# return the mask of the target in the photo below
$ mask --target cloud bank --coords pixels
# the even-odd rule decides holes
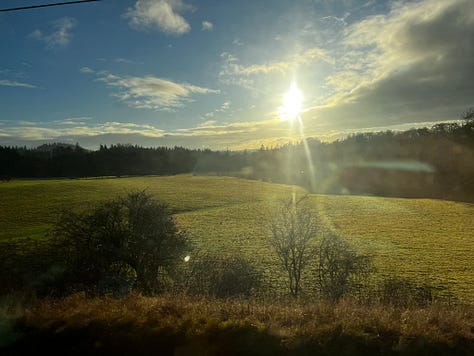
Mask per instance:
[[[334,89],[334,94],[327,100],[326,105],[313,109],[306,117],[326,124],[350,127],[362,127],[379,125],[382,121],[388,125],[397,123],[453,119],[459,115],[466,107],[472,106],[474,98],[474,82],[471,74],[474,67],[474,2],[467,0],[431,0],[422,2],[395,2],[388,14],[373,16],[347,27],[344,38],[345,54],[339,62],[342,69],[326,80]]]

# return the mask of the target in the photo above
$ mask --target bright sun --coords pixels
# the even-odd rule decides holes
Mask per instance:
[[[302,105],[303,97],[302,93],[297,86],[295,82],[293,82],[290,87],[289,91],[285,95],[283,105],[279,109],[279,114],[281,119],[284,120],[294,121],[302,111]]]

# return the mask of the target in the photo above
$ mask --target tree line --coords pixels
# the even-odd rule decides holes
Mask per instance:
[[[62,144],[47,144],[34,148],[0,146],[0,176],[4,182],[13,177],[35,178],[60,177],[124,176],[133,175],[171,175],[184,173],[230,175],[245,178],[300,185],[314,193],[345,194],[366,194],[386,196],[426,197],[468,201],[474,202],[474,108],[463,114],[464,121],[457,123],[441,123],[429,128],[421,128],[398,132],[393,131],[358,133],[330,143],[311,138],[296,144],[288,144],[278,147],[262,147],[257,150],[235,151],[212,151],[208,149],[189,149],[181,147],[165,147],[147,148],[134,145],[102,145],[96,151],[86,150],[78,145]]]

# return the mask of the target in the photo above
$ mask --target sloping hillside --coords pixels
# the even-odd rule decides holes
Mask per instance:
[[[27,180],[0,184],[0,240],[27,237],[41,238],[46,236],[61,209],[69,207],[85,209],[96,203],[133,190],[147,190],[171,206],[179,224],[188,231],[197,249],[216,254],[240,254],[261,265],[267,277],[267,283],[281,284],[283,275],[276,266],[276,258],[268,242],[268,222],[278,201],[291,199],[293,192],[301,196],[305,191],[297,187],[224,177],[200,177],[185,175],[170,177],[150,177],[106,179],[60,180]],[[474,260],[471,255],[474,250],[474,205],[448,201],[424,199],[410,199],[333,195],[310,195],[311,205],[331,229],[352,241],[360,250],[374,256],[379,275],[404,276],[419,282],[445,287],[456,296],[467,301],[474,301]]]

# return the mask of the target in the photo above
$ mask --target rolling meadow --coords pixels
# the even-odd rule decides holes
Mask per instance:
[[[88,209],[107,199],[133,191],[144,190],[169,206],[180,228],[187,231],[194,248],[189,254],[203,252],[224,256],[243,256],[264,272],[264,286],[281,292],[284,288],[284,274],[278,264],[276,255],[269,242],[269,222],[277,205],[292,198],[293,194],[301,197],[307,193],[300,187],[226,177],[178,175],[167,177],[147,177],[43,180],[18,180],[0,185],[0,241],[12,241],[25,238],[47,239],[61,210],[69,207],[79,211]],[[375,278],[400,277],[436,287],[442,295],[462,304],[474,302],[474,261],[471,256],[474,249],[474,205],[444,200],[388,198],[365,196],[323,195],[309,194],[309,200],[314,213],[321,217],[327,228],[350,241],[356,249],[373,257],[376,270]]]

